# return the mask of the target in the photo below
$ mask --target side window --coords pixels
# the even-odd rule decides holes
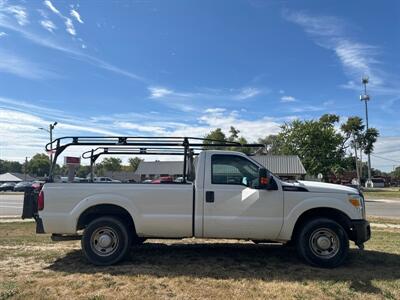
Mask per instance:
[[[241,185],[245,185],[250,187],[258,185],[258,167],[253,163],[247,159],[243,157],[235,155],[224,155],[214,154],[211,159],[212,175],[212,184],[226,184]]]

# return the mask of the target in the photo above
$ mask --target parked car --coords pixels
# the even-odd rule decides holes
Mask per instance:
[[[107,183],[121,183],[121,181],[112,179],[113,178],[107,177],[94,177],[94,182]]]
[[[35,181],[32,183],[32,187],[36,190],[41,190],[41,189],[43,186],[45,182],[46,181]]]
[[[29,189],[31,188],[33,183],[31,182],[21,182],[17,183],[14,187],[14,191],[19,192],[24,192]]]
[[[170,183],[174,182],[172,177],[170,176],[163,176],[157,179],[152,180],[151,183],[155,184],[166,183]]]
[[[14,190],[14,186],[17,184],[13,182],[8,182],[6,183],[2,183],[4,184],[0,185],[0,191],[12,191]]]

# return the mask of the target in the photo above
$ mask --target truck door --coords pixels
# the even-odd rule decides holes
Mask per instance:
[[[278,190],[263,190],[252,188],[253,181],[258,179],[258,174],[259,166],[244,156],[232,154],[217,154],[210,152],[206,159],[206,163],[204,191],[204,229],[203,231],[204,237],[226,238],[265,239],[271,239],[276,238],[280,231],[283,221],[283,193],[278,183]]]

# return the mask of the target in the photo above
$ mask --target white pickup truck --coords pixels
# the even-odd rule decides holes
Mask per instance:
[[[97,265],[109,265],[121,261],[129,252],[131,244],[139,244],[148,238],[165,238],[178,239],[190,237],[203,238],[243,239],[258,242],[294,243],[301,258],[313,265],[323,267],[335,267],[343,263],[348,253],[350,239],[361,248],[370,237],[370,227],[366,219],[364,200],[362,194],[356,189],[339,185],[307,181],[301,181],[290,183],[282,181],[248,156],[240,152],[216,150],[204,150],[199,153],[192,171],[191,182],[161,184],[119,183],[65,183],[49,182],[44,185],[37,199],[37,213],[32,211],[37,223],[37,233],[52,233],[55,240],[72,237],[81,237],[83,253],[90,262]],[[25,196],[25,205],[29,206],[27,202],[29,197]]]

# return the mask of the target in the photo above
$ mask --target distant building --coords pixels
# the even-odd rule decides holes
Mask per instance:
[[[306,171],[300,159],[297,155],[257,155],[251,157],[261,164],[270,171],[274,174],[284,179],[301,179],[306,175]]]
[[[135,173],[141,181],[148,179],[153,179],[158,178],[164,176],[171,176],[174,178],[181,177],[183,173],[183,161],[141,161]]]
[[[133,172],[123,171],[105,171],[104,174],[105,177],[109,177],[113,179],[118,180],[122,182],[140,182],[140,176]]]
[[[17,183],[23,181],[32,181],[36,179],[27,174],[25,175],[26,174],[11,172],[13,173],[8,172],[10,173],[6,173],[0,174],[0,183],[10,182],[14,182]]]
[[[286,179],[300,179],[307,173],[298,156],[294,155],[265,155],[256,156],[252,156],[252,158],[264,166],[274,174]],[[135,173],[141,182],[142,180],[158,178],[162,176],[171,176],[174,178],[181,177],[183,172],[183,161],[142,161],[139,165]]]

